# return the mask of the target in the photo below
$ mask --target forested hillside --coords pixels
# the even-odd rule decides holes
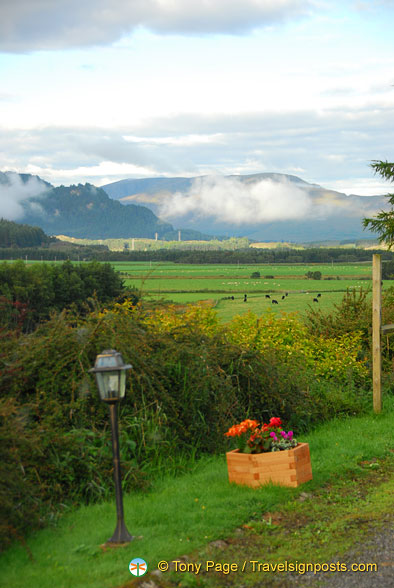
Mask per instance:
[[[62,186],[51,189],[40,195],[32,197],[23,202],[25,213],[22,221],[39,226],[51,235],[58,234],[65,234],[69,236],[89,238],[128,237],[140,237],[155,238],[155,232],[160,239],[167,231],[173,231],[173,227],[157,218],[147,207],[132,205],[125,207],[119,203],[109,198],[103,190],[90,184],[79,184],[68,187]]]
[[[5,247],[9,248],[14,247],[38,247],[49,244],[51,240],[44,232],[41,228],[24,224],[20,224],[0,218],[0,247]]]

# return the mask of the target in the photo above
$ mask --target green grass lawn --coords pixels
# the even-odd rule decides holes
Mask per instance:
[[[260,280],[235,278],[191,277],[172,277],[166,276],[160,277],[151,276],[142,278],[125,279],[126,286],[134,286],[142,291],[153,292],[205,292],[241,293],[260,292],[270,293],[274,291],[278,293],[308,291],[312,292],[333,291],[344,291],[348,288],[359,288],[372,283],[368,281],[344,279],[338,280],[326,280],[290,279],[286,277],[269,280]]]
[[[249,278],[252,273],[258,271],[263,279],[265,275],[303,277],[309,271],[320,271],[323,276],[344,277],[362,276],[371,277],[372,266],[371,262],[348,264],[294,264],[290,265],[280,264],[275,265],[271,264],[245,264],[241,265],[233,264],[186,264],[163,262],[113,262],[112,265],[119,271],[126,272],[135,275],[152,273],[152,275],[181,276],[185,277],[192,276],[229,276],[245,278]]]
[[[325,488],[350,488],[344,494],[348,507],[357,510],[358,506],[350,490],[355,480],[359,480],[361,487],[370,468],[364,464],[392,455],[394,444],[392,432],[394,421],[394,397],[384,397],[383,413],[330,421],[299,440],[310,443],[313,479],[296,490],[269,485],[255,490],[228,484],[224,455],[203,458],[198,464],[191,463],[190,472],[177,478],[165,478],[158,481],[148,494],[134,493],[125,496],[125,518],[130,531],[137,538],[126,546],[103,551],[100,546],[111,536],[115,526],[115,506],[113,501],[78,509],[67,514],[54,526],[34,533],[26,540],[33,560],[23,546],[15,545],[0,557],[0,584],[14,588],[113,588],[121,586],[132,579],[127,569],[131,558],[140,557],[147,561],[150,570],[154,570],[160,560],[170,561],[184,554],[203,551],[210,541],[227,538],[238,527],[252,520],[262,525],[267,513],[282,508],[295,509],[300,492],[318,493]],[[312,536],[306,536],[302,549],[299,542],[282,544],[287,559],[298,558],[311,559],[308,550],[316,547]],[[328,547],[335,548],[335,535],[339,529],[335,526],[328,532],[326,523],[324,529],[325,546],[324,557],[329,555]],[[387,497],[378,504],[389,505]],[[187,586],[185,577],[179,585]],[[320,518],[313,525],[324,523]],[[393,509],[392,494],[389,508]]]
[[[196,292],[184,292],[162,293],[151,293],[144,294],[144,299],[149,300],[161,301],[166,303],[175,304],[190,304],[195,303],[201,301],[210,301],[213,306],[217,304],[217,303],[224,294],[217,292],[202,293]],[[242,298],[243,301],[243,295]]]

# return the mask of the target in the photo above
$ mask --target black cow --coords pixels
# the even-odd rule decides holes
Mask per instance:
[[[313,298],[313,302],[319,303],[317,302],[319,302],[317,298]]]
[[[285,298],[285,295],[282,295],[282,300],[286,299]]]
[[[270,295],[266,294],[265,297],[266,298],[270,299]]]
[[[318,292],[317,297],[321,297],[321,294],[319,293]]]
[[[278,304],[278,301],[274,299],[272,299],[272,304]]]

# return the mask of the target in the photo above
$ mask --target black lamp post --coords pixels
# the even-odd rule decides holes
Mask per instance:
[[[95,374],[100,399],[108,404],[110,412],[114,469],[114,477],[116,498],[117,516],[117,525],[113,535],[107,542],[120,543],[126,543],[134,539],[129,533],[125,524],[124,518],[120,464],[119,442],[118,429],[118,404],[121,399],[125,397],[126,377],[126,371],[132,367],[130,364],[123,364],[122,354],[112,349],[110,350],[105,350],[96,357],[95,366],[88,371]]]

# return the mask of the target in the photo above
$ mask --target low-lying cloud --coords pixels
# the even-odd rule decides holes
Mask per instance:
[[[300,219],[308,215],[312,207],[312,201],[308,193],[286,181],[274,181],[270,179],[264,179],[255,183],[244,183],[239,179],[214,176],[208,176],[195,179],[189,192],[184,194],[178,192],[168,199],[161,209],[159,216],[169,219],[190,214],[197,217],[208,217],[225,222],[241,225],[286,220]]]
[[[16,221],[22,219],[25,211],[22,203],[30,198],[38,195],[45,191],[45,185],[36,178],[32,177],[27,182],[23,182],[21,178],[18,174],[8,173],[6,176],[6,183],[0,182],[0,217],[7,220]],[[36,212],[42,212],[41,207],[36,202],[29,207]],[[1,179],[5,180],[4,175]]]
[[[274,178],[267,177],[260,179],[249,178],[245,181],[235,176],[226,177],[220,176],[205,176],[196,178],[188,192],[184,193],[178,192],[167,197],[160,207],[159,216],[171,222],[183,222],[191,220],[204,219],[216,223],[236,225],[240,226],[261,224],[282,221],[325,220],[331,217],[357,217],[374,214],[382,207],[382,198],[375,199],[361,198],[357,196],[350,197],[286,176],[274,175]]]

